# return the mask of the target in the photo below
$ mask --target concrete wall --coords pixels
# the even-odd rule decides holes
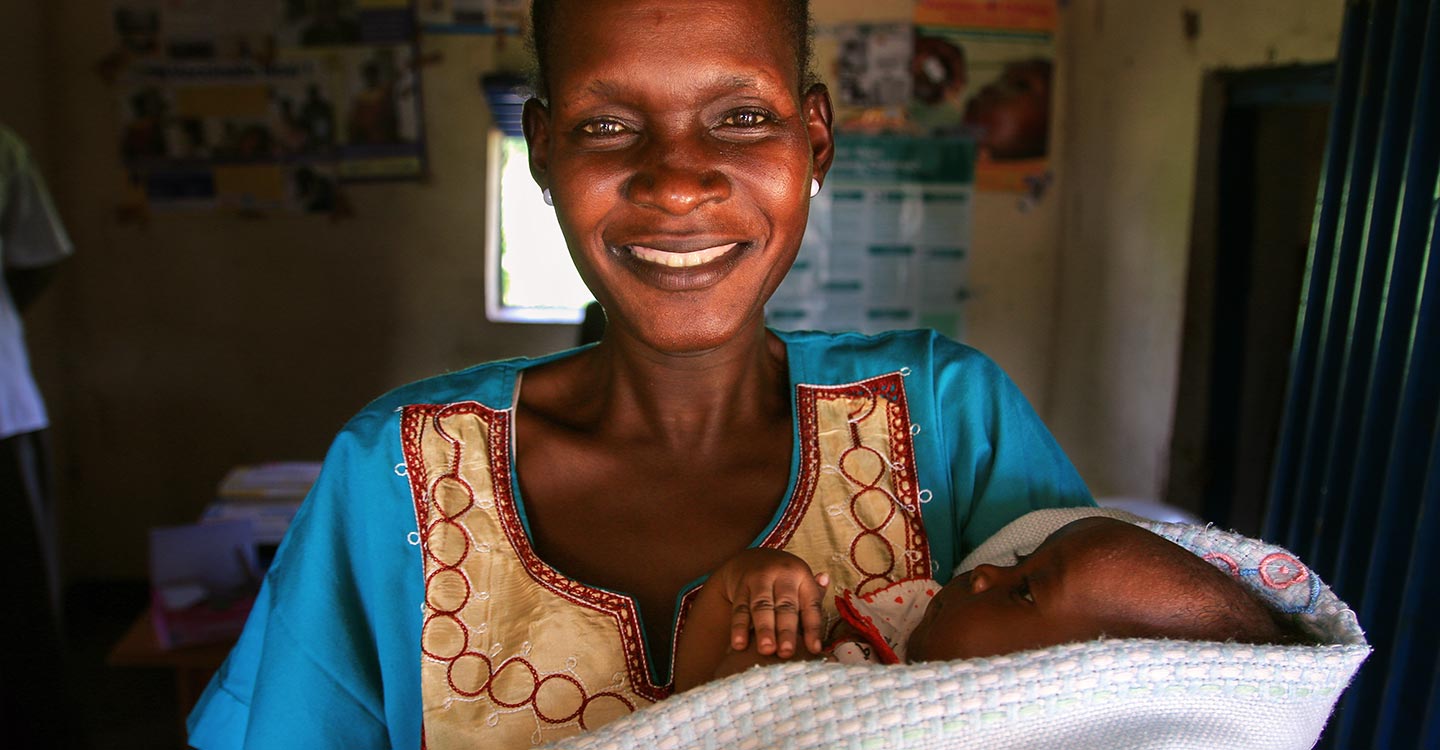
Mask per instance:
[[[521,49],[516,39],[499,51],[491,37],[426,37],[424,49],[440,58],[423,72],[432,175],[428,181],[350,187],[355,217],[341,221],[281,214],[247,220],[223,214],[155,215],[147,226],[124,224],[114,214],[126,181],[117,156],[118,94],[96,74],[95,64],[115,48],[108,0],[0,4],[0,61],[11,74],[0,80],[0,115],[33,140],[79,250],[57,285],[28,319],[38,375],[52,405],[70,577],[141,576],[147,527],[193,521],[228,466],[261,460],[319,458],[337,427],[370,398],[406,381],[487,359],[551,351],[571,344],[572,327],[489,324],[484,319],[482,250],[486,112],[475,79]],[[1097,492],[1152,495],[1159,486],[1172,406],[1200,72],[1209,67],[1324,57],[1333,54],[1340,0],[1198,0],[1202,35],[1191,45],[1179,38],[1181,3],[1170,0],[1072,0],[1064,12],[1055,149],[1058,183],[1032,210],[1022,213],[1013,195],[982,195],[976,205],[968,340],[993,355],[1037,405]],[[814,0],[819,21],[906,19],[910,0]]]
[[[1056,256],[1060,231],[1060,199],[1064,174],[1059,174],[1046,196],[1023,207],[1017,194],[979,193],[974,202],[970,280],[973,294],[965,313],[965,342],[986,352],[1003,367],[1042,414],[1048,411],[1054,374],[1053,341],[1056,334],[1057,265]],[[908,0],[811,0],[817,25],[849,22],[912,21],[914,4]],[[1055,83],[1053,132],[1064,132],[1064,79]],[[1064,144],[1052,138],[1053,163],[1058,164]]]
[[[49,16],[47,3],[0,3],[0,70],[7,71],[0,79],[0,121],[18,133],[27,141],[34,156],[43,163],[49,155],[49,142],[45,88],[41,73],[47,62],[46,41]]]
[[[1343,0],[1071,0],[1064,13],[1065,38],[1061,69],[1069,84],[1064,105],[1069,125],[1061,134],[1065,145],[1060,170],[1066,180],[1058,266],[1060,294],[1052,392],[1046,418],[1095,494],[1157,498],[1164,486],[1174,407],[1194,183],[1202,73],[1209,70],[1334,59]],[[1194,13],[1195,38],[1186,37],[1185,13]]]
[[[115,47],[108,0],[63,0],[54,4],[65,28],[47,38],[57,64],[44,97],[55,108],[53,189],[79,251],[29,327],[54,414],[68,568],[71,576],[142,576],[147,527],[194,521],[228,466],[277,459],[319,459],[338,427],[370,399],[405,382],[488,359],[548,352],[574,344],[573,326],[494,325],[485,321],[482,279],[487,112],[477,78],[497,64],[493,37],[427,37],[424,50],[439,57],[423,74],[431,169],[429,181],[363,185],[347,189],[355,216],[343,220],[278,213],[252,220],[221,213],[155,214],[145,226],[118,222],[115,213],[126,180],[117,155],[119,100],[93,66]],[[514,56],[524,45],[512,38],[504,51]]]
[[[95,64],[115,48],[107,0],[62,0],[45,6],[64,27],[27,36],[31,58],[50,48],[54,61],[42,90],[34,62],[25,63],[30,88],[12,98],[32,121],[51,116],[54,126],[30,129],[57,144],[50,181],[80,252],[29,323],[38,372],[52,403],[69,574],[74,577],[143,575],[146,528],[195,519],[228,466],[261,460],[319,458],[337,427],[369,399],[408,380],[487,359],[552,351],[573,342],[572,327],[491,324],[484,321],[482,243],[487,112],[474,82],[503,55],[513,59],[522,46],[513,39],[498,53],[493,38],[427,36],[424,50],[441,58],[423,73],[432,174],[428,182],[350,187],[355,216],[344,221],[280,214],[249,220],[223,214],[157,214],[144,226],[122,223],[114,215],[126,180],[115,151],[119,118],[117,92],[95,73]],[[973,273],[978,294],[971,311],[970,340],[996,357],[1041,407],[1048,385],[1058,206],[1052,201],[1021,217],[1012,196],[985,196],[977,204]],[[818,1],[815,9],[822,22],[909,17],[909,2]],[[38,30],[38,4],[10,4],[6,11]]]

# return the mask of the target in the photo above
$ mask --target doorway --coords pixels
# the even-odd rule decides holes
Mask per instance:
[[[1212,72],[1204,82],[1187,294],[1167,501],[1217,524],[1251,536],[1258,534],[1263,519],[1316,200],[1323,163],[1334,82],[1334,64]]]

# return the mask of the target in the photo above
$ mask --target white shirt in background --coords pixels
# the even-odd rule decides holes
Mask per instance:
[[[40,174],[30,159],[28,148],[12,131],[0,124],[0,267],[6,270],[39,268],[59,262],[73,252],[73,247],[62,225]],[[44,405],[31,373],[21,318],[5,284],[0,283],[0,439],[45,428],[48,424]]]

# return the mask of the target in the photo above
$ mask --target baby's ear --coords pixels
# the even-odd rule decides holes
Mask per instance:
[[[1017,564],[1023,559],[1032,555],[1039,545],[1028,545],[1019,547],[1013,550],[1013,558],[1010,562],[1011,566]]]

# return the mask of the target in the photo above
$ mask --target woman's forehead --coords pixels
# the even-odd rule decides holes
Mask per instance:
[[[557,53],[593,51],[601,55],[647,50],[627,50],[617,45],[642,44],[655,53],[655,62],[662,65],[676,61],[660,54],[667,50],[682,49],[697,52],[710,45],[723,44],[734,52],[747,52],[758,58],[779,57],[793,63],[798,52],[793,35],[788,32],[777,0],[573,0],[557,4],[550,31],[549,63],[556,64]]]
[[[781,38],[786,37],[779,0],[570,0],[557,3],[552,16],[552,31],[596,37],[626,33],[663,33],[669,35],[691,36],[717,30],[733,32],[738,24],[744,30],[734,40],[738,45],[757,38]]]
[[[572,101],[602,98],[625,89],[628,95],[638,88],[656,95],[704,96],[700,89],[747,87],[789,92],[798,89],[797,50],[773,11],[774,0],[602,0],[593,6],[576,2],[560,7],[548,46],[546,77],[552,98]]]

